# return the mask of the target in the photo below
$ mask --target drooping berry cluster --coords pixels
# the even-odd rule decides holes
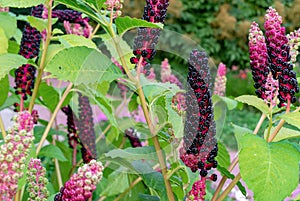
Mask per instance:
[[[25,111],[18,114],[14,119],[15,123],[13,127],[8,130],[8,134],[5,138],[5,144],[1,145],[0,150],[0,196],[1,200],[6,201],[11,201],[17,191],[18,187],[18,181],[23,175],[23,171],[25,167],[26,158],[27,158],[29,154],[29,150],[34,138],[32,132],[34,122],[32,116],[26,111]]]
[[[133,147],[142,147],[142,144],[137,134],[135,129],[133,128],[129,128],[125,130],[125,136],[129,139],[130,143],[132,146]]]
[[[34,58],[38,56],[39,52],[40,44],[42,36],[40,32],[35,28],[33,27],[28,23],[26,23],[22,34],[22,39],[21,41],[19,54],[23,56],[28,59]],[[31,12],[31,14],[32,16],[41,18],[44,10],[43,5],[39,5],[39,6],[34,7]]]
[[[104,169],[101,162],[97,162],[96,160],[91,160],[88,164],[84,164],[83,166],[78,169],[78,173],[73,175],[72,176],[65,184],[61,189],[59,193],[55,196],[54,201],[83,201],[87,200],[92,197],[92,193],[96,188],[96,186],[102,178],[103,170]]]
[[[75,124],[75,122],[79,122],[78,121],[73,112],[70,106],[70,105],[63,107],[62,110],[65,114],[67,117],[67,119],[68,141],[69,146],[74,149],[75,147],[76,149],[76,145],[80,143],[79,141],[79,137],[77,132],[77,128]]]
[[[42,167],[40,159],[35,159],[31,158],[28,165],[27,178],[26,182],[27,180],[28,187],[29,197],[28,201],[46,201],[49,196],[49,192],[47,189],[48,180],[46,177],[46,171],[44,167]]]
[[[25,64],[16,69],[15,74],[15,80],[16,86],[14,86],[16,95],[20,94],[22,99],[21,102],[28,99],[27,95],[32,96],[32,90],[34,87],[35,76],[36,70],[34,66],[29,64]],[[32,27],[29,23],[26,23],[23,31],[22,36],[19,53],[21,55],[28,59],[34,58],[38,56],[40,48],[40,44],[42,36],[40,32],[36,28]],[[35,17],[41,17],[44,9],[43,5],[32,7],[31,15]],[[19,111],[18,108],[19,105],[15,102],[15,111]],[[23,110],[25,108],[19,108],[19,109]],[[23,106],[23,103],[20,104]]]
[[[280,102],[277,106],[282,107],[289,101],[294,104],[296,101],[295,93],[298,93],[299,91],[298,83],[296,78],[296,74],[293,70],[293,65],[291,62],[290,47],[288,43],[288,39],[285,34],[285,28],[281,26],[282,22],[282,17],[277,13],[275,9],[269,8],[265,17],[265,22],[264,26],[266,31],[266,40],[268,56],[269,66],[271,70],[274,79],[278,79],[279,83],[279,93],[278,98]]]
[[[27,100],[27,95],[31,96],[32,94],[32,90],[34,87],[35,75],[36,71],[35,67],[29,64],[25,64],[15,70],[15,82],[16,86],[14,87],[15,91],[15,92],[18,96],[20,94],[23,100]]]
[[[216,79],[215,77],[214,89],[213,93],[220,96],[225,96],[226,84],[227,79],[226,76],[226,65],[222,63],[220,63],[218,67],[217,74]]]
[[[151,75],[152,80],[155,71],[151,70],[151,66],[149,62],[153,59],[156,53],[156,45],[158,42],[161,30],[153,28],[139,28],[138,33],[134,41],[133,52],[135,56],[130,59],[131,63],[135,64],[139,64],[139,60],[142,56],[141,68],[141,72],[147,76]],[[158,22],[163,23],[165,19],[168,5],[169,7],[169,0],[146,0],[146,5],[144,9],[143,19],[149,22],[158,23]]]
[[[79,107],[79,121],[75,122],[77,126],[78,130],[78,135],[82,145],[82,149],[81,150],[82,154],[82,158],[83,158],[85,163],[91,162],[89,161],[97,158],[96,143],[95,145],[96,137],[94,128],[93,115],[92,109],[88,98],[89,97],[83,96],[80,92],[78,97]]]
[[[205,190],[205,180],[207,179],[208,171],[217,167],[217,161],[215,160],[218,150],[218,146],[215,137],[216,132],[210,90],[211,89],[209,68],[207,54],[203,51],[193,50],[190,55],[189,64],[189,69],[187,79],[189,86],[186,93],[186,103],[187,107],[186,114],[186,120],[184,130],[185,134],[183,138],[183,146],[180,151],[180,157],[186,166],[190,167],[193,172],[199,170],[203,186],[201,186],[201,192],[196,200],[204,200]],[[216,181],[216,175],[212,176]]]

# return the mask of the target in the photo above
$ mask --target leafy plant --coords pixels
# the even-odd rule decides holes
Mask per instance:
[[[241,178],[253,192],[255,200],[284,200],[298,185],[299,163],[299,108],[293,105],[296,101],[295,94],[299,92],[294,65],[299,43],[297,32],[287,38],[280,15],[271,7],[266,12],[265,35],[255,22],[251,26],[249,38],[250,64],[255,85],[257,97],[253,95],[243,95],[234,99],[225,96],[226,77],[226,66],[220,63],[213,88],[208,56],[204,49],[179,34],[163,31],[166,16],[169,4],[169,0],[146,0],[142,19],[122,15],[122,0],[80,0],[14,1],[2,0],[0,6],[6,8],[0,14],[0,94],[0,108],[16,115],[12,128],[7,129],[0,115],[1,142],[0,155],[0,196],[2,200],[71,200],[170,200],[209,200],[217,201],[228,199],[229,192],[236,185],[245,196],[248,190],[242,185]],[[262,113],[255,130],[233,125],[239,152],[237,157],[230,163],[230,153],[220,140],[227,110],[232,112],[246,103]],[[200,44],[216,42],[211,36],[213,29],[203,27],[217,23],[211,13],[201,14],[198,26],[187,25],[189,32],[201,33],[207,40],[201,39]],[[171,59],[164,59],[159,67],[152,64],[156,54],[163,52],[181,56],[189,65],[179,73],[173,72]],[[185,7],[200,8],[204,11],[216,12],[219,8],[232,20],[222,2],[217,7],[204,1],[190,2],[183,2]],[[30,16],[19,15],[9,11],[12,7],[18,14],[18,9],[32,7]],[[208,46],[207,52],[219,53],[221,46]],[[133,41],[127,41],[129,31],[137,28]],[[219,27],[223,31],[216,33],[221,37],[228,37],[232,30],[226,32]],[[194,14],[186,14],[181,20],[195,20]],[[20,21],[26,21],[20,32],[16,23]],[[240,173],[235,174],[231,171],[238,164]],[[183,42],[184,46],[172,51],[174,44],[179,46]],[[227,179],[231,180],[226,189],[222,188]],[[268,3],[258,3],[258,7],[267,7]],[[238,52],[235,48],[227,46],[231,51]],[[239,119],[232,119],[235,124],[239,124]],[[243,15],[256,15],[257,13],[246,13]],[[45,113],[50,113],[49,119],[45,117]],[[284,127],[285,122],[293,126]],[[179,27],[176,21],[172,26]],[[210,185],[217,180],[217,185]]]

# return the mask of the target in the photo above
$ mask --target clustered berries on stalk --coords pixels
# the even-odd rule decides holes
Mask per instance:
[[[5,144],[1,145],[0,150],[0,196],[1,200],[6,201],[12,201],[12,199],[16,193],[18,188],[18,181],[23,175],[23,171],[25,167],[25,163],[29,154],[29,150],[34,138],[32,132],[34,123],[33,118],[29,112],[25,111],[18,113],[14,119],[15,123],[12,128],[8,130],[8,134],[5,138]]]
[[[46,177],[46,172],[45,168],[41,165],[41,163],[40,159],[35,159],[31,158],[28,165],[27,178],[28,189],[29,195],[28,201],[46,201],[49,196],[49,192],[47,189],[48,180]]]
[[[15,92],[17,95],[21,95],[21,106],[17,103],[14,104],[15,108],[15,111],[23,110],[23,101],[28,99],[27,95],[32,96],[32,89],[34,88],[35,76],[36,70],[34,66],[29,64],[24,64],[18,68],[15,72]],[[32,27],[29,23],[26,23],[23,31],[22,36],[19,53],[21,55],[28,59],[32,59],[38,56],[40,47],[40,44],[42,36],[40,32],[36,28]],[[44,9],[42,4],[33,8],[30,14],[35,17],[41,17]]]
[[[132,146],[132,147],[136,148],[134,147],[142,147],[142,144],[136,131],[134,128],[129,128],[125,130],[125,136],[129,139],[130,143]]]
[[[135,56],[130,59],[131,63],[138,65],[140,58],[142,58],[141,67],[140,71],[146,75],[150,79],[154,79],[155,77],[154,71],[151,67],[150,62],[154,57],[156,53],[155,47],[158,42],[161,30],[154,28],[139,28],[138,33],[134,41],[133,52]],[[167,8],[169,5],[169,0],[146,0],[147,4],[144,9],[143,19],[149,22],[158,23],[164,23],[165,18],[166,16]]]
[[[206,182],[207,178],[213,181],[217,181],[217,177],[214,173],[209,177],[207,177],[209,169],[216,168],[218,163],[215,159],[218,151],[218,146],[215,137],[216,130],[215,126],[211,96],[210,77],[207,54],[203,51],[193,50],[190,55],[189,64],[189,68],[187,80],[189,87],[186,93],[186,104],[187,108],[186,113],[186,120],[184,130],[185,134],[183,138],[183,146],[180,150],[180,157],[186,166],[190,167],[193,172],[199,170],[201,178],[198,182],[195,183],[192,190],[189,194],[187,200],[195,200],[204,201]]]
[[[92,197],[92,193],[96,188],[96,186],[102,178],[103,170],[104,169],[101,162],[97,162],[96,160],[91,160],[88,164],[84,164],[82,167],[78,168],[78,172],[77,173],[72,175],[72,176],[65,184],[61,189],[59,193],[55,196],[54,201],[83,201],[87,200]]]
[[[292,57],[290,52],[291,48],[290,45],[294,42],[289,42],[288,38],[285,34],[285,28],[281,26],[282,22],[282,18],[276,11],[276,10],[270,7],[265,16],[265,23],[264,25],[266,38],[264,37],[262,32],[258,27],[257,23],[253,22],[250,29],[249,40],[250,63],[252,70],[253,78],[255,82],[254,86],[258,89],[256,92],[258,96],[268,102],[271,99],[270,94],[273,96],[278,97],[279,101],[278,107],[282,107],[286,104],[295,103],[296,101],[295,93],[299,93],[298,81],[297,83],[296,74],[293,70]],[[277,85],[275,80],[278,80],[278,96],[275,89],[271,94],[270,91],[270,85]],[[274,80],[272,81],[268,76],[270,72]],[[295,51],[291,53],[295,56]]]
[[[75,122],[77,126],[78,130],[79,139],[80,139],[82,146],[81,150],[82,154],[82,157],[85,163],[89,163],[92,159],[96,159],[97,157],[96,144],[95,145],[96,137],[94,128],[93,115],[92,109],[88,98],[89,97],[83,96],[80,92],[78,97],[79,107],[79,117],[78,122]]]
[[[67,134],[68,139],[68,143],[71,148],[76,149],[77,144],[79,144],[79,138],[76,124],[74,123],[78,121],[74,114],[70,105],[63,107],[62,110],[65,114],[67,117],[67,124],[68,136]]]

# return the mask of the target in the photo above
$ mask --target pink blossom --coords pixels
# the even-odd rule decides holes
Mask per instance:
[[[225,65],[222,63],[220,63],[218,67],[217,75],[215,79],[214,88],[214,94],[216,94],[220,96],[225,96],[226,82],[227,81],[226,76],[226,65]]]

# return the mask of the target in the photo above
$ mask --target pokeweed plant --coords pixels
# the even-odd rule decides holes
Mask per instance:
[[[236,184],[245,196],[247,191],[240,181],[242,179],[253,192],[255,200],[283,200],[296,188],[298,181],[299,145],[289,139],[300,137],[299,130],[284,127],[285,122],[299,128],[299,109],[292,105],[297,101],[295,94],[299,92],[298,82],[293,69],[299,43],[299,31],[286,35],[281,18],[273,8],[268,8],[265,20],[265,35],[260,29],[257,23],[253,22],[249,34],[250,63],[258,97],[246,95],[232,99],[225,97],[226,75],[226,66],[220,62],[214,86],[208,55],[199,46],[192,44],[188,54],[180,53],[189,63],[187,76],[181,76],[173,72],[166,58],[157,69],[155,64],[151,63],[159,49],[176,54],[176,50],[163,49],[164,45],[160,38],[164,33],[163,26],[169,4],[169,0],[146,0],[142,20],[122,15],[123,0],[35,0],[19,1],[1,0],[0,25],[0,74],[1,110],[12,109],[17,116],[11,129],[6,129],[1,116],[0,185],[0,196],[2,200],[60,200],[64,201],[107,200],[224,200]],[[238,102],[249,104],[261,111],[262,115],[254,131],[234,125],[239,149],[238,156],[230,163],[229,153],[222,143],[217,141],[226,109],[234,109]],[[31,8],[30,16],[21,16],[8,11],[12,8]],[[263,133],[263,138],[257,136],[266,118],[270,123]],[[21,36],[16,21],[26,21]],[[235,175],[231,172],[238,163],[241,172]],[[132,41],[126,41],[128,32],[135,35]],[[223,186],[227,179],[232,180],[225,190]],[[50,119],[45,118],[45,113],[50,113]],[[215,190],[211,182],[216,182]],[[223,178],[217,177],[220,172]]]

